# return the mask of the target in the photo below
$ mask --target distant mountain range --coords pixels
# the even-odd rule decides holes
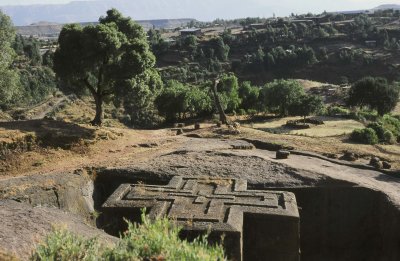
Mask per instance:
[[[396,4],[384,4],[386,5],[381,5],[371,10],[382,10],[389,9],[400,10],[400,5]]]
[[[288,14],[295,10],[281,8],[274,4],[270,4],[259,0],[246,0],[245,5],[242,0],[200,0],[198,1],[188,0],[98,0],[96,1],[75,1],[65,4],[37,5],[13,6],[6,6],[0,7],[3,11],[11,17],[15,25],[28,25],[42,21],[46,21],[60,23],[98,21],[99,16],[104,15],[108,9],[115,7],[125,15],[129,16],[136,20],[167,19],[177,19],[185,17],[192,17],[198,20],[206,21],[218,18],[234,18],[246,16],[258,16],[263,17],[268,16],[272,16],[274,10],[279,10],[280,12]]]
[[[227,18],[250,17],[271,17],[275,11],[277,15],[296,13],[296,10],[281,7],[279,1],[274,2],[258,0],[201,0],[197,1],[191,0],[103,0],[90,1],[85,0],[81,1],[75,1],[65,4],[30,5],[10,6],[0,6],[0,9],[11,17],[15,25],[20,26],[24,26],[43,21],[48,21],[54,23],[62,24],[74,22],[83,22],[98,21],[99,16],[104,15],[108,9],[115,7],[125,15],[129,16],[136,20],[168,19],[179,19],[185,17],[190,17],[203,21],[212,20],[216,18]],[[370,11],[382,9],[400,9],[400,5],[392,4],[378,6]]]

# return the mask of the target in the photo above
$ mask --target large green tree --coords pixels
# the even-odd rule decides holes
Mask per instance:
[[[191,117],[203,115],[210,113],[212,110],[212,103],[211,98],[205,90],[197,86],[193,86],[185,85],[179,82],[175,81],[169,81],[161,93],[156,99],[156,105],[161,114],[165,116],[167,122],[172,122],[178,118],[180,119],[185,117],[188,113]]]
[[[232,73],[227,73],[229,74],[224,74],[221,76],[217,87],[218,95],[224,110],[229,113],[231,113],[238,109],[241,103],[241,100],[239,96],[239,87],[238,78]]]
[[[124,17],[116,9],[112,9],[107,12],[107,17],[101,17],[99,25],[93,25],[82,27],[77,24],[72,24],[64,26],[59,37],[59,46],[55,53],[54,62],[54,69],[58,77],[75,91],[80,92],[85,89],[89,91],[95,100],[96,108],[96,115],[91,124],[101,125],[103,117],[103,102],[108,101],[114,98],[124,102],[129,99],[122,97],[130,94],[139,87],[142,92],[144,84],[146,86],[146,81],[159,82],[153,78],[154,73],[153,69],[155,62],[155,58],[149,48],[145,33],[142,27],[129,18]],[[149,78],[149,74],[153,75]]]
[[[263,96],[265,99],[265,103],[266,107],[269,111],[278,113],[282,116],[287,116],[289,112],[289,108],[292,104],[297,102],[302,95],[304,95],[304,90],[302,86],[298,82],[294,80],[276,80],[272,82],[265,85],[263,89]]]
[[[260,108],[258,100],[259,99],[260,89],[259,87],[251,85],[251,82],[246,81],[241,84],[239,90],[239,97],[240,97],[242,101],[241,106],[242,109],[247,110],[254,109],[258,109]]]
[[[11,67],[15,57],[15,53],[12,47],[15,37],[15,31],[10,18],[4,14],[0,10],[0,107],[6,107],[15,101],[16,96],[18,96],[20,90],[19,85],[19,81],[17,72]]]
[[[353,106],[357,106],[362,107],[364,106],[377,110],[378,114],[382,116],[383,115],[392,111],[396,106],[398,102],[399,98],[399,94],[400,90],[398,85],[394,84],[389,84],[385,78],[380,78],[366,77],[353,84],[349,92],[349,96],[347,101],[348,105]]]
[[[298,100],[292,103],[289,107],[289,111],[291,115],[302,116],[304,120],[304,124],[305,123],[306,117],[312,114],[317,113],[323,108],[323,102],[320,96],[312,95],[301,95]]]

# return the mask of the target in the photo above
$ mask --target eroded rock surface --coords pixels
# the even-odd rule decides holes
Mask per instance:
[[[43,207],[33,207],[27,204],[9,200],[2,200],[0,203],[0,250],[4,252],[25,260],[29,258],[36,246],[43,241],[48,234],[52,231],[53,227],[58,228],[64,228],[77,234],[88,238],[97,237],[105,244],[115,244],[116,238],[112,237],[97,229],[85,224],[82,218],[55,208]]]

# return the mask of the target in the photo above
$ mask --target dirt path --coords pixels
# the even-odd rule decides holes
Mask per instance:
[[[57,99],[51,101],[52,105],[50,107],[49,102],[47,102],[38,107],[33,109],[34,113],[30,115],[30,119],[34,120],[39,119],[43,119],[46,115],[54,110],[54,108],[56,108],[58,107],[60,103],[67,101],[67,97],[62,97],[58,98],[55,98]]]
[[[148,130],[139,130],[117,129],[124,135],[115,140],[105,140],[99,141],[92,145],[88,148],[78,152],[58,149],[50,149],[39,152],[30,152],[22,154],[18,159],[18,168],[2,175],[0,179],[5,179],[18,176],[25,176],[58,172],[73,171],[80,168],[89,167],[111,167],[129,163],[130,164],[164,153],[178,145],[176,137],[173,132],[166,129],[150,131]]]

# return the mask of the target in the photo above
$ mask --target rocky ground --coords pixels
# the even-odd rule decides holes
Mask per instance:
[[[99,139],[85,149],[74,152],[56,149],[24,153],[14,159],[16,167],[19,160],[20,168],[12,167],[0,175],[0,242],[0,253],[7,253],[22,259],[27,259],[34,248],[51,230],[53,226],[66,226],[73,231],[84,236],[98,236],[105,242],[111,243],[116,240],[95,227],[96,209],[118,184],[140,180],[147,182],[167,182],[173,175],[247,178],[250,188],[265,189],[289,189],[311,187],[328,187],[353,186],[366,188],[384,193],[395,208],[400,209],[400,179],[372,169],[361,169],[353,166],[347,162],[334,161],[312,155],[291,155],[287,160],[276,160],[274,151],[257,148],[250,142],[243,140],[243,135],[233,136],[217,130],[215,126],[207,126],[197,132],[188,127],[185,134],[177,136],[175,131],[168,129],[152,131],[138,131],[123,129],[109,129],[110,133],[121,133],[114,139]],[[32,165],[40,155],[43,163],[37,166]],[[99,185],[107,192],[100,195]],[[245,129],[242,133],[251,132]]]

